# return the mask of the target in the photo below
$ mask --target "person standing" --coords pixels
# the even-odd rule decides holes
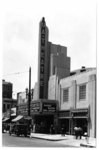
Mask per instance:
[[[33,127],[33,133],[35,133],[36,129],[36,124],[34,124]]]

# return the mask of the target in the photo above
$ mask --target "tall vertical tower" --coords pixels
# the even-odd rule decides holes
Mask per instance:
[[[50,53],[48,49],[48,29],[46,25],[45,18],[43,17],[39,25],[39,47],[38,54],[39,52],[38,57],[38,98],[41,99],[47,99],[48,91],[48,85],[49,69],[49,55]]]

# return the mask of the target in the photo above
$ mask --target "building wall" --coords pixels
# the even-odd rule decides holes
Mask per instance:
[[[12,108],[17,106],[17,100],[15,99],[4,98],[3,101],[2,105],[3,111],[3,112],[7,112],[6,111],[11,109]]]
[[[27,102],[28,101],[28,97],[26,96],[26,92],[24,91],[25,92],[21,92],[17,94],[18,104],[22,104]]]
[[[34,88],[33,100],[38,100],[39,99],[38,96],[38,83],[36,81]]]
[[[59,54],[63,53],[61,54],[64,54],[64,56],[67,56],[67,47],[55,44],[54,44],[50,42],[51,44],[50,49],[51,49],[50,53],[51,51],[51,54],[55,54],[56,56],[57,52]]]
[[[5,98],[12,98],[12,90],[13,86],[12,83],[8,82],[7,83],[4,79],[2,82],[2,97]]]
[[[69,88],[70,94],[68,94],[73,96],[72,97],[73,97],[74,94],[76,97],[76,106],[74,102],[73,108],[81,108],[88,107],[89,103],[88,93],[89,93],[93,92],[89,90],[88,87],[90,82],[89,81],[89,76],[93,74],[96,74],[96,70],[93,70],[91,71],[80,73],[76,75],[65,78],[60,80],[61,88],[61,89],[63,93],[63,89],[68,88]],[[82,84],[86,84],[87,90],[86,100],[79,101],[79,85],[80,85]],[[61,103],[61,109],[62,109],[65,107],[66,109],[67,105],[68,104],[63,103],[63,100]],[[73,90],[72,91],[73,87],[73,85],[75,89]],[[71,97],[69,96],[69,100],[71,99]],[[68,100],[68,102],[69,104],[70,102]],[[66,105],[66,108],[65,106],[62,105]],[[76,91],[74,90],[77,89]]]
[[[79,72],[76,74],[72,76],[70,76],[60,80],[60,83],[59,81],[55,75],[50,77],[49,83],[48,94],[49,92],[48,98],[50,99],[54,99],[58,100],[59,104],[59,111],[74,110],[81,109],[89,109],[90,107],[90,116],[89,129],[89,133],[91,137],[95,137],[96,135],[96,69],[90,69],[84,72]],[[83,84],[86,84],[86,98],[83,100],[79,100],[79,86]],[[68,88],[69,90],[69,98],[67,102],[63,102],[63,90]]]
[[[88,97],[90,105],[90,135],[94,135],[95,138],[96,136],[96,76],[97,75],[93,74],[89,76],[89,81],[88,88],[89,94],[88,92]]]
[[[90,108],[90,115],[89,130],[89,134],[91,137],[95,137],[96,133],[96,123],[95,125],[96,119],[96,111],[95,113],[96,109],[96,71],[95,69],[87,72],[80,73],[77,75],[73,75],[75,76],[68,77],[64,79],[61,79],[60,83],[61,85],[61,100],[60,98],[61,103],[60,110],[67,110],[72,108],[73,109],[81,109]],[[79,100],[79,86],[83,84],[86,84],[86,99],[82,100]],[[69,88],[69,101],[67,102],[63,102],[63,91],[65,88]]]
[[[50,76],[54,75],[55,73],[59,78],[63,78],[66,77],[70,75],[70,59],[71,58],[67,57],[67,47],[62,46],[53,44],[51,42],[50,51]]]
[[[4,80],[2,80],[2,112],[5,112],[11,108],[13,104],[12,94],[13,84]]]
[[[50,77],[49,81],[49,85],[48,88],[49,86],[48,91],[48,99],[56,100],[55,99],[55,92],[56,80],[56,76],[54,75]]]
[[[25,91],[17,93],[17,97],[18,105],[27,103],[28,101],[28,88],[27,91]],[[31,101],[33,101],[34,90],[32,88],[31,91]]]

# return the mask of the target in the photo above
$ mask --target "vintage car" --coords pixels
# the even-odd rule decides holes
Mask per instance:
[[[29,133],[29,129],[27,125],[28,124],[17,124],[13,126],[12,127],[9,133],[11,135],[12,134],[16,134],[17,136],[24,135],[26,137]]]

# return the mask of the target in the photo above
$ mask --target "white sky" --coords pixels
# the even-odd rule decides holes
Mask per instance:
[[[42,17],[45,16],[46,23],[49,29],[49,41],[55,44],[59,44],[67,47],[67,54],[71,59],[71,70],[79,69],[81,66],[92,67],[96,67],[96,0],[3,0],[1,7],[2,16],[1,20],[2,30],[1,28],[2,34],[2,64],[3,62],[2,68],[3,76],[2,78],[8,81],[13,83],[13,90],[16,94],[16,92],[24,91],[27,86],[28,88],[29,77],[28,72],[19,74],[9,75],[8,74],[27,71],[29,70],[30,65],[32,70],[32,75],[31,79],[32,79],[31,87],[33,88],[35,83],[37,80],[38,55],[38,39],[39,23]]]

